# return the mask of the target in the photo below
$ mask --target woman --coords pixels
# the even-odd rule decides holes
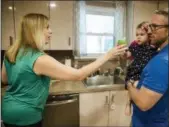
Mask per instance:
[[[2,82],[7,84],[9,84],[8,88],[2,102],[2,119],[4,122],[6,127],[41,127],[42,114],[46,100],[48,96],[48,92],[49,88],[50,78],[64,80],[82,80],[95,71],[108,60],[124,52],[127,49],[123,46],[119,46],[114,48],[109,51],[92,63],[79,69],[75,69],[71,67],[66,66],[62,64],[53,58],[49,56],[43,52],[43,45],[49,42],[52,33],[49,24],[49,20],[45,15],[32,13],[24,16],[21,22],[20,36],[16,42],[9,49],[5,54],[2,70]]]

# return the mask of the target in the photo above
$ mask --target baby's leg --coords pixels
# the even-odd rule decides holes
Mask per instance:
[[[131,114],[131,99],[128,93],[127,96],[127,103],[125,109],[125,115],[130,116]]]
[[[127,102],[125,110],[125,115],[130,116],[131,114],[131,109],[132,111],[131,107],[132,109],[131,99],[129,95],[129,93],[126,95],[128,95],[127,98],[128,96],[127,101]],[[138,81],[134,81],[134,82],[133,86],[136,87],[137,87],[138,83]]]

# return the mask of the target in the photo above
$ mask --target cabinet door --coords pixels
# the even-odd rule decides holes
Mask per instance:
[[[127,101],[127,91],[120,91],[114,92],[113,90],[110,94],[110,100],[109,115],[109,126],[122,126],[129,127],[131,122],[131,116],[126,116],[125,113],[125,108]]]
[[[49,2],[47,1],[14,1],[14,5],[16,9],[15,12],[15,20],[16,32],[16,36],[18,36],[18,32],[21,19],[23,16],[29,13],[40,13],[45,15],[49,17]],[[50,48],[50,44],[44,46],[45,49],[49,49]]]
[[[108,124],[108,110],[109,96],[109,92],[96,92],[94,93],[84,93],[80,94],[80,108],[80,126],[99,126],[99,127],[103,126],[107,126]]]
[[[2,1],[2,21],[1,19],[2,25],[1,24],[2,30],[2,50],[6,50],[10,45],[10,43],[12,44],[14,40],[14,26],[13,11],[13,2],[11,1],[4,1],[6,0]]]
[[[72,50],[73,46],[72,41],[72,37],[73,17],[73,1],[53,1],[49,2],[53,5],[55,4],[57,6],[51,6],[50,9],[50,24],[52,31],[51,46],[51,50]]]

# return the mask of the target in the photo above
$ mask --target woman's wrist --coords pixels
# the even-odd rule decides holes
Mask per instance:
[[[103,57],[104,60],[107,61],[111,58],[110,53],[111,52],[109,52],[105,53],[105,55]]]

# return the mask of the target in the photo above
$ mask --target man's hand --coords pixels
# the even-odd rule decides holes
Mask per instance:
[[[133,82],[128,82],[127,86],[129,93],[129,95],[133,101],[140,109],[140,110],[145,111],[146,111],[152,108],[159,100],[162,96],[162,94],[160,94],[149,89],[145,87],[144,86],[143,84],[142,87],[139,89],[138,89],[133,86],[134,84],[131,83]]]
[[[133,86],[136,88],[138,84],[139,81],[138,80],[134,82]]]

